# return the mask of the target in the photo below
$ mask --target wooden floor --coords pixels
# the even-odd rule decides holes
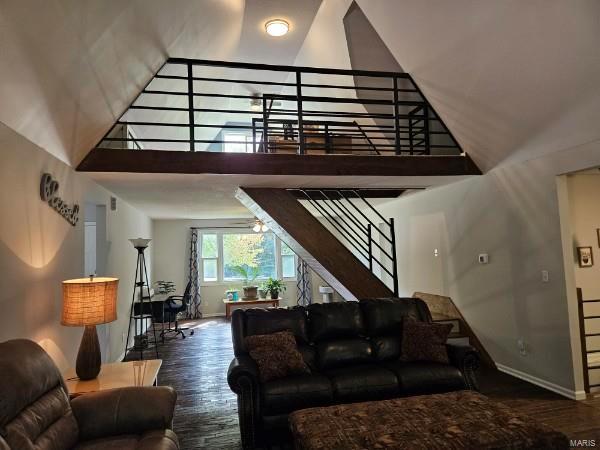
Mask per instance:
[[[203,449],[240,449],[236,397],[229,389],[226,379],[227,368],[233,356],[229,323],[220,319],[205,319],[189,324],[194,327],[195,334],[184,339],[171,337],[160,349],[160,357],[164,360],[159,376],[159,384],[172,386],[178,391],[178,397],[174,428],[179,437],[182,450]],[[568,399],[500,372],[484,371],[480,375],[481,392],[563,432],[571,439],[596,439],[596,446],[600,446],[600,398],[578,402]],[[147,357],[156,357],[149,353]]]

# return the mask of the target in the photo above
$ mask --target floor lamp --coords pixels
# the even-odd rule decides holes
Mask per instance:
[[[154,335],[154,344],[157,358],[159,357],[158,348],[158,342],[153,321],[152,308],[150,293],[150,289],[144,253],[151,239],[138,238],[129,240],[137,251],[136,273],[130,313],[130,318],[125,349],[125,359],[127,355],[130,334],[133,324],[134,332],[134,349],[140,351],[140,360],[144,359],[143,351],[145,347],[144,343],[145,334],[144,325],[145,321],[150,320]],[[139,306],[139,314],[135,311],[136,302]],[[139,291],[139,299],[137,303],[136,301],[136,295]],[[144,288],[147,289],[148,295],[144,296]],[[137,330],[139,322],[139,334]]]

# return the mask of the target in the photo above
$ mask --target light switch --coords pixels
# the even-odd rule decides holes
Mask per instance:
[[[549,272],[547,270],[543,270],[542,273],[542,282],[549,282]]]
[[[489,257],[487,253],[483,253],[485,254],[480,254],[478,257],[478,262],[481,264],[488,264],[489,260]]]

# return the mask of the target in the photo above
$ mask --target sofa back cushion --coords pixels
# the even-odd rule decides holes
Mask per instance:
[[[372,350],[371,343],[366,338],[358,337],[353,338],[337,339],[322,341],[316,344],[317,352],[317,356],[319,369],[324,370],[332,369],[337,367],[365,363],[372,361]]]
[[[73,415],[62,376],[47,353],[37,344],[31,341],[21,339],[8,341],[0,344],[0,432],[10,448],[24,450],[40,450],[73,447],[78,439],[78,426]]]
[[[360,307],[362,311],[368,336],[378,336],[394,334],[401,334],[401,329],[403,318],[408,317],[418,321],[430,321],[430,317],[428,309],[426,305],[422,300],[414,298],[374,298],[360,300]]]
[[[348,338],[362,336],[365,332],[363,318],[358,302],[339,302],[341,303],[313,304],[307,307],[309,335],[311,342],[319,342],[324,340]]]
[[[290,309],[282,308],[275,308],[263,309],[255,308],[244,310],[239,309],[235,310],[232,316],[232,337],[235,355],[246,354],[248,350],[245,341],[245,337],[256,335],[264,335],[282,331],[291,331],[296,339],[298,345],[300,345],[308,343],[306,316],[304,308],[300,307],[295,307]]]
[[[371,337],[370,339],[373,351],[373,356],[376,360],[381,361],[397,360],[401,354],[401,333],[397,333],[392,335]]]

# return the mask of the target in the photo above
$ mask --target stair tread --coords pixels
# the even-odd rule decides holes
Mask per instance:
[[[461,320],[461,318],[459,317],[454,317],[441,314],[437,313],[432,313],[432,320],[435,322],[444,321],[448,321]]]

